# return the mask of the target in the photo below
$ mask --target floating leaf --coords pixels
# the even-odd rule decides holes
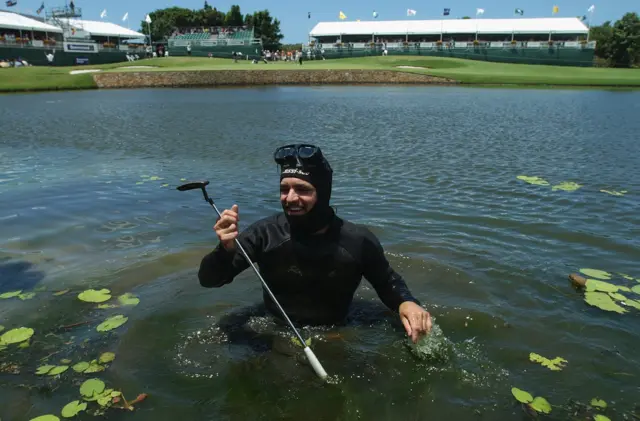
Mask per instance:
[[[113,329],[117,328],[124,324],[129,319],[123,315],[117,315],[107,319],[95,328],[100,332],[109,331]]]
[[[628,298],[623,295],[618,293],[609,292],[608,294],[612,299],[625,302],[627,299]]]
[[[557,371],[561,370],[568,361],[560,357],[556,357],[554,360],[550,360],[538,354],[534,353],[530,353],[530,361],[539,363],[543,366],[548,368],[553,371]]]
[[[89,367],[83,372],[86,374],[94,373],[104,371],[105,367],[101,365],[94,360],[89,365]]]
[[[72,367],[73,370],[80,373],[85,371],[91,365],[87,362],[83,361],[76,364]]]
[[[13,298],[19,296],[22,292],[22,290],[17,290],[19,291],[13,291],[0,294],[0,299],[6,299]]]
[[[594,421],[612,421],[607,416],[599,414],[596,414],[594,417]]]
[[[100,304],[95,308],[102,309],[110,309],[119,307],[118,305],[112,304]]]
[[[640,294],[640,285],[637,285],[632,288],[631,287],[631,291],[637,294]]]
[[[0,337],[0,343],[7,345],[10,344],[22,342],[27,340],[34,334],[34,330],[30,328],[22,327],[21,328],[13,329],[6,332]]]
[[[631,292],[633,291],[629,288],[625,286],[618,286],[618,290],[620,291],[627,292]]]
[[[582,186],[574,182],[563,182],[559,184],[552,187],[552,191],[561,190],[570,192],[578,189]]]
[[[627,306],[632,307],[638,310],[640,310],[640,302],[635,300],[628,299],[623,303]]]
[[[49,414],[45,415],[43,415],[32,419],[29,421],[60,421],[60,420],[57,416]]]
[[[60,366],[57,366],[51,370],[48,374],[49,376],[53,376],[58,375],[66,371],[69,367],[70,366],[64,365]]]
[[[181,182],[186,181],[188,180],[185,178],[181,178],[180,181],[183,181]]]
[[[149,181],[156,181],[163,180],[163,178],[157,176],[153,176],[149,178]]]
[[[529,393],[514,387],[511,390],[511,391],[514,397],[520,402],[526,404],[531,403],[533,400],[533,396]]]
[[[608,311],[616,312],[622,314],[626,312],[626,310],[614,302],[609,295],[601,292],[585,292],[585,300],[588,304],[599,308],[603,310]]]
[[[110,393],[106,395],[102,395],[98,397],[97,402],[100,406],[106,406],[110,403],[112,398],[111,399]]]
[[[591,269],[585,268],[587,269],[580,269],[579,271],[585,275],[589,277],[598,279],[603,280],[610,280],[612,275],[609,273],[601,270]]]
[[[166,183],[165,183],[160,186],[162,187],[167,187],[170,185]]]
[[[37,375],[42,375],[46,374],[50,371],[56,366],[53,365],[44,365],[40,367],[39,366],[35,373]]]
[[[97,303],[103,302],[109,300],[111,297],[109,289],[104,289],[98,290],[90,289],[85,291],[84,291],[77,296],[81,301]]]
[[[55,296],[60,296],[65,294],[70,291],[70,289],[66,289],[64,290],[58,291],[53,294]]]
[[[61,364],[66,365],[70,364],[73,361],[69,359],[61,359],[60,362]]]
[[[548,186],[549,182],[539,177],[535,176],[529,176],[521,175],[516,177],[518,179],[534,185],[539,185]]]
[[[90,398],[103,392],[105,388],[105,383],[99,379],[94,378],[85,381],[80,388],[80,392],[82,396]]]
[[[609,292],[613,293],[618,292],[620,288],[616,285],[606,282],[593,279],[587,279],[585,286],[587,292],[599,291],[602,292]]]
[[[624,191],[606,190],[603,189],[599,191],[605,193],[615,196],[625,196],[623,195],[627,193],[627,191],[623,190]]]
[[[111,352],[106,352],[102,354],[101,354],[99,358],[99,362],[105,364],[103,363],[108,363],[114,360],[115,358],[115,354]]]
[[[0,325],[0,331],[4,330],[4,326]]]
[[[62,408],[61,415],[65,418],[70,418],[76,416],[80,412],[86,410],[87,406],[86,402],[79,403],[81,402],[77,400],[69,403]]]
[[[623,273],[619,273],[621,276],[627,280],[634,280],[634,278],[629,275]]]
[[[112,397],[117,397],[121,395],[121,392],[119,391],[112,391],[110,394],[111,397],[114,398]]]
[[[145,183],[143,182],[139,182],[141,181],[134,183],[137,185],[141,185]]]
[[[543,412],[541,413],[547,414],[551,412],[551,406],[547,400],[545,398],[541,397],[536,397],[530,405],[531,407],[532,408],[538,412]]]
[[[301,346],[301,344],[298,338],[294,337],[292,337],[291,340],[295,345],[300,346]],[[311,338],[308,338],[305,342],[305,343],[307,346],[311,346]]]
[[[25,293],[22,293],[17,296],[22,300],[27,300],[31,299],[36,296],[35,292],[29,292]]]
[[[28,340],[23,342],[22,342],[17,346],[20,348],[27,348],[31,345],[30,344]]]
[[[593,400],[592,398],[590,405],[597,408],[605,409],[607,406],[606,402],[603,400],[598,399],[594,398]]]
[[[147,175],[142,175],[141,178],[148,178],[151,176]]]
[[[126,293],[118,297],[118,301],[123,305],[128,306],[134,306],[140,303],[140,299],[138,298],[134,295],[130,293]]]

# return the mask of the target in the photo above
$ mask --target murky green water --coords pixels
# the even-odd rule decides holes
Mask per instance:
[[[597,395],[609,403],[608,415],[615,420],[634,411],[640,387],[640,312],[618,315],[589,307],[567,281],[568,274],[586,266],[640,277],[640,161],[640,93],[634,92],[393,87],[326,87],[219,90],[138,90],[0,96],[0,291],[38,291],[32,300],[0,299],[0,323],[6,330],[24,325],[36,329],[30,347],[0,350],[0,418],[21,421],[46,413],[58,414],[66,403],[79,398],[78,386],[93,375],[132,399],[141,392],[150,395],[133,413],[110,408],[105,417],[111,420],[256,420],[293,419],[334,420],[523,419],[524,414],[509,392],[512,385],[548,399],[554,407],[550,419],[569,419],[568,401],[588,402]],[[321,145],[335,170],[333,201],[341,217],[370,226],[385,246],[390,261],[433,314],[440,330],[426,356],[407,347],[399,320],[387,311],[364,280],[348,326],[303,331],[314,338],[313,349],[331,376],[331,384],[321,384],[298,356],[289,354],[274,337],[287,333],[274,328],[253,306],[261,300],[260,284],[249,270],[224,289],[201,289],[196,274],[201,257],[215,246],[214,214],[198,193],[177,193],[181,178],[211,180],[209,191],[222,208],[238,203],[244,226],[279,209],[276,168],[270,156],[277,145],[304,140]],[[32,374],[43,362],[87,361],[106,351],[116,352],[116,360],[103,372],[88,376],[69,370],[56,379]],[[101,310],[76,298],[78,292],[91,287],[107,287],[116,295],[131,291],[142,299],[138,306]],[[571,180],[583,186],[572,193],[517,181],[520,174],[541,176],[553,184]],[[528,361],[530,352],[569,360],[564,371],[552,371]],[[106,334],[94,330],[102,320],[118,313],[129,317],[127,324]],[[629,191],[620,198],[601,193],[600,189]],[[72,290],[59,297],[53,291]]]

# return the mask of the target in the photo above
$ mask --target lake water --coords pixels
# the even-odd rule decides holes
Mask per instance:
[[[640,281],[622,279],[620,272],[640,279],[640,117],[640,92],[417,87],[270,87],[256,89],[91,91],[0,96],[0,293],[16,290],[36,292],[32,299],[0,299],[0,324],[7,330],[26,325],[36,330],[28,348],[12,346],[0,352],[0,419],[25,421],[42,414],[58,414],[66,403],[80,398],[78,387],[87,378],[98,377],[130,399],[143,392],[150,396],[131,413],[111,407],[104,416],[113,420],[250,420],[299,419],[327,420],[524,419],[524,413],[510,393],[514,385],[552,403],[551,419],[567,420],[575,405],[599,396],[610,405],[606,412],[614,420],[634,412],[640,385],[640,310],[620,315],[588,306],[566,278],[583,267],[612,272],[613,282],[633,286]],[[196,278],[200,259],[216,245],[214,213],[198,192],[181,193],[175,190],[181,179],[210,179],[209,192],[221,209],[238,203],[243,227],[278,210],[278,173],[271,154],[278,145],[303,141],[320,145],[334,168],[333,204],[342,218],[368,225],[380,239],[391,263],[433,315],[439,330],[430,353],[417,353],[409,347],[398,318],[385,309],[365,280],[357,293],[349,326],[302,330],[331,378],[323,385],[297,354],[291,355],[278,337],[286,334],[252,311],[262,298],[259,282],[250,270],[222,289],[203,289]],[[90,361],[106,350],[117,356],[103,373],[79,374],[70,369],[58,377],[35,376],[35,369],[46,363]],[[101,309],[76,297],[87,288],[109,288],[115,297],[130,291],[141,299],[137,306]],[[553,371],[529,361],[529,353],[569,360],[563,371]],[[129,317],[126,324],[105,334],[96,331],[97,324],[117,313]],[[520,174],[548,179],[552,186],[530,185],[516,178]],[[583,186],[574,192],[551,189],[564,180]],[[601,190],[629,191],[623,197],[604,194]]]

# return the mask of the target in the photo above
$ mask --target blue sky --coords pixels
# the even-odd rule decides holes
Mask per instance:
[[[372,20],[373,9],[379,13],[378,20],[427,19],[437,19],[441,18],[443,7],[451,8],[451,18],[461,17],[467,15],[473,17],[477,8],[485,9],[484,18],[511,18],[516,7],[524,10],[524,17],[551,17],[554,4],[559,6],[558,17],[573,17],[586,14],[589,6],[594,3],[596,7],[593,17],[593,24],[598,24],[608,20],[616,21],[625,13],[631,11],[640,12],[640,2],[636,0],[452,0],[439,0],[434,2],[413,0],[396,1],[392,0],[334,0],[312,1],[308,0],[274,1],[243,0],[231,1],[208,0],[211,6],[227,11],[232,4],[239,4],[243,14],[266,8],[281,21],[281,30],[285,37],[284,42],[293,43],[306,41],[310,30],[319,21],[338,21],[338,13],[342,10],[347,16],[348,20]],[[107,16],[106,20],[126,26],[121,20],[125,12],[129,13],[131,29],[139,30],[139,23],[147,13],[160,8],[175,6],[197,9],[203,6],[205,0],[184,0],[180,1],[160,0],[75,0],[76,7],[82,7],[84,19],[100,20],[100,12],[106,8]],[[19,9],[23,12],[36,10],[41,5],[41,0],[18,0]],[[405,15],[407,9],[417,10],[416,16],[409,18]],[[63,5],[64,0],[56,2],[46,2],[45,6]],[[311,19],[307,19],[307,12],[311,12]]]

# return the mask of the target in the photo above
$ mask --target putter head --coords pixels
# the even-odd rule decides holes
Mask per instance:
[[[209,183],[209,181],[205,180],[204,181],[200,181],[187,183],[177,187],[177,190],[182,191],[186,191],[196,189],[204,189]]]

